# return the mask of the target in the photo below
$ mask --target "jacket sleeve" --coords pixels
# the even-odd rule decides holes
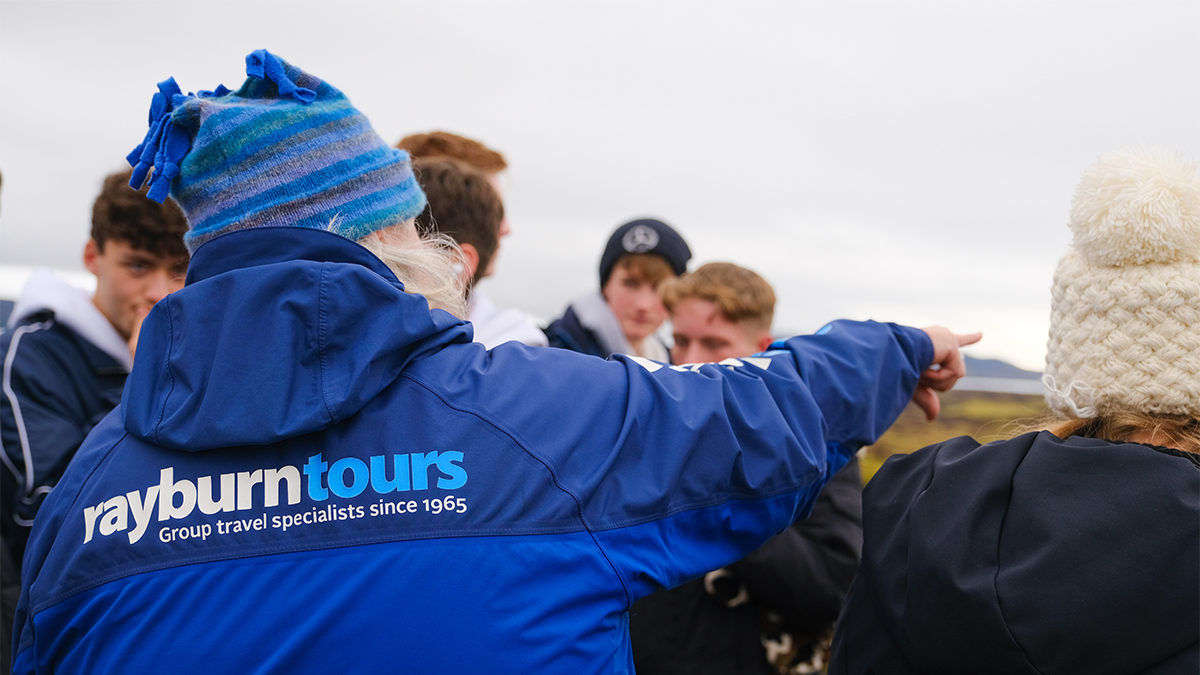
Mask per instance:
[[[856,570],[862,549],[862,482],[857,459],[852,459],[849,464],[835,474],[822,490],[809,517],[798,521],[742,560],[730,566],[734,575],[745,584],[750,597],[758,604],[779,613],[788,627],[802,635],[814,635],[829,628],[837,617],[848,588]]]
[[[505,368],[507,359],[538,360],[541,367],[509,370],[527,381],[488,391],[488,398],[504,411],[508,432],[553,472],[557,485],[576,499],[582,521],[623,579],[632,600],[661,587],[671,587],[746,556],[810,509],[829,471],[844,465],[856,444],[870,443],[890,425],[909,401],[920,373],[932,361],[932,344],[920,330],[878,323],[836,322],[816,335],[793,338],[779,348],[758,357],[702,365],[672,366],[620,355],[609,361],[573,358],[556,350],[493,350],[491,368]],[[544,390],[536,411],[521,411],[516,399],[532,388]]]
[[[825,442],[837,445],[846,457],[863,446],[872,444],[892,425],[910,399],[920,375],[933,361],[933,348],[928,336],[921,330],[887,324],[836,321],[824,326],[816,335],[793,338],[781,344],[794,355],[801,379],[819,406],[826,425]]]

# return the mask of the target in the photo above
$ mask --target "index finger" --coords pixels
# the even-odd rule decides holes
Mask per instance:
[[[969,334],[954,334],[958,341],[958,346],[960,347],[974,344],[980,341],[982,337],[982,331]]]

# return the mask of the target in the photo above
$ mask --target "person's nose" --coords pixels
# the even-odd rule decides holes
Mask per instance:
[[[695,363],[700,362],[698,351],[696,347],[691,345],[684,347],[677,345],[672,350],[672,359],[676,364]]]
[[[166,271],[157,271],[150,275],[145,288],[145,298],[152,304],[156,303],[174,290],[176,285],[174,282],[175,277]]]
[[[636,305],[639,310],[648,312],[652,312],[662,307],[662,304],[657,292],[652,289],[643,289],[636,294]]]

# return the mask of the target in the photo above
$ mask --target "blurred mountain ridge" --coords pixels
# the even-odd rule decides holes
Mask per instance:
[[[999,359],[981,359],[972,357],[968,355],[964,355],[966,363],[968,377],[995,378],[1010,378],[1036,380],[1040,380],[1043,373],[1025,370]]]

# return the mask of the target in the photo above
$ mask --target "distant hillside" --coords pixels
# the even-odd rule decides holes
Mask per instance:
[[[1024,370],[1003,361],[994,359],[979,359],[969,356],[965,356],[967,371],[970,377],[1004,378],[1012,378],[1037,380],[1042,377],[1042,373]]]
[[[968,435],[981,442],[1011,437],[1021,432],[1024,426],[1031,424],[1049,412],[1041,395],[1030,395],[954,390],[940,395],[942,410],[938,419],[931,423],[925,421],[923,414],[915,405],[910,403],[899,419],[875,444],[862,450],[859,455],[864,481],[870,478],[887,457],[896,453],[910,453],[928,445],[962,435]]]

